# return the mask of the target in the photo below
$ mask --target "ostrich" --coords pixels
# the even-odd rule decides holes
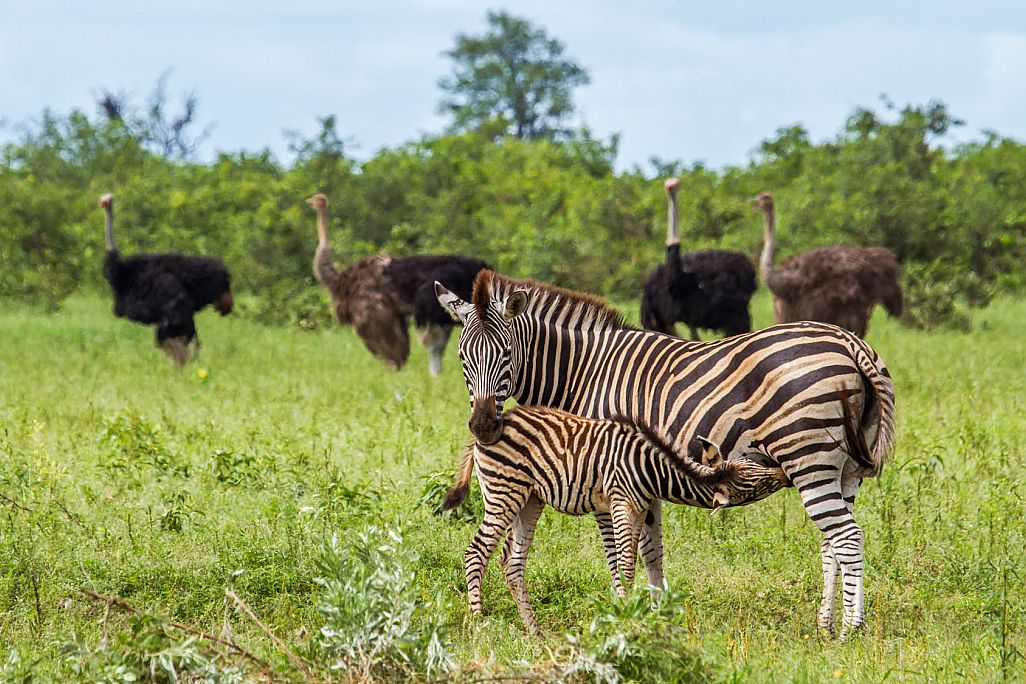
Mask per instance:
[[[773,265],[775,241],[775,203],[769,192],[762,192],[754,198],[754,205],[764,213],[764,245],[759,264],[760,275],[774,297],[774,315],[777,323],[812,320],[834,324],[847,329],[861,337],[865,335],[873,307],[880,302],[891,316],[900,316],[903,309],[903,295],[898,279],[898,264],[892,252],[885,247],[867,247],[838,246],[817,248],[792,256],[777,267]]]
[[[422,343],[429,353],[429,374],[438,375],[441,371],[443,354],[455,323],[440,306],[434,293],[434,281],[438,280],[461,296],[471,297],[474,279],[480,270],[488,268],[487,263],[475,258],[451,255],[419,255],[396,258],[381,254],[366,258],[341,271],[333,267],[328,240],[328,203],[325,195],[319,193],[306,200],[316,211],[319,241],[313,263],[314,276],[331,294],[334,311],[339,322],[353,325],[367,349],[398,371],[409,357],[408,316],[412,314]]]
[[[174,253],[133,255],[122,259],[115,245],[113,233],[113,195],[107,194],[101,197],[99,203],[105,211],[105,231],[106,253],[104,263],[104,276],[111,286],[114,297],[114,314],[143,324],[156,326],[156,343],[180,368],[186,363],[191,345],[194,360],[198,355],[200,344],[194,322],[194,314],[210,304],[223,316],[231,312],[233,305],[229,272],[221,259],[190,256]]]
[[[680,184],[678,179],[671,178],[663,183],[669,199],[668,233],[665,263],[659,266],[644,285],[641,307],[641,322],[645,328],[669,334],[675,334],[675,324],[679,321],[689,325],[692,340],[699,340],[698,328],[720,330],[728,336],[751,331],[749,302],[756,288],[754,267],[747,256],[739,252],[719,250],[705,250],[681,254],[677,223],[678,219],[677,193]]]

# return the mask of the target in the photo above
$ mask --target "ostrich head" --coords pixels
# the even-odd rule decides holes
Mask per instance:
[[[666,192],[671,195],[675,195],[679,189],[680,183],[679,178],[672,177],[667,179],[664,183],[664,187]]]
[[[755,207],[764,212],[771,212],[774,208],[774,201],[772,195],[768,192],[761,192],[753,198],[752,202]]]
[[[102,195],[99,199],[99,205],[106,210],[112,208],[113,204],[113,195],[110,193]]]
[[[321,193],[317,193],[305,201],[312,206],[316,210],[327,208],[328,202],[327,197]]]

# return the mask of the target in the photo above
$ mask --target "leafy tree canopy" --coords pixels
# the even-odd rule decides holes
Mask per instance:
[[[524,19],[502,12],[489,11],[487,16],[489,28],[483,36],[457,35],[455,48],[443,53],[454,61],[454,73],[438,83],[448,97],[440,104],[440,111],[453,115],[452,131],[475,129],[498,120],[500,130],[519,139],[554,139],[568,134],[563,122],[574,112],[572,90],[589,82],[588,71],[564,54],[564,44]]]

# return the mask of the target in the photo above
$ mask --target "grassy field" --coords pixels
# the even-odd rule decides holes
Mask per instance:
[[[443,376],[431,379],[419,345],[405,371],[390,374],[344,329],[309,332],[258,327],[242,319],[200,315],[201,360],[178,373],[153,346],[151,330],[111,317],[107,300],[81,296],[53,316],[6,305],[0,316],[0,681],[127,678],[134,667],[172,662],[182,671],[218,650],[84,596],[82,588],[120,597],[142,610],[219,635],[229,623],[237,642],[272,665],[278,677],[301,680],[303,674],[257,623],[225,598],[229,586],[318,678],[344,679],[328,627],[358,623],[362,600],[351,587],[398,587],[410,598],[409,634],[441,622],[452,660],[463,672],[512,674],[589,679],[601,674],[666,681],[668,668],[680,679],[723,681],[1022,681],[1026,665],[1026,302],[1003,299],[977,315],[973,334],[912,332],[878,315],[868,336],[897,380],[899,448],[882,478],[864,484],[855,512],[866,533],[868,632],[845,643],[820,640],[813,625],[820,591],[819,534],[807,519],[793,489],[715,518],[699,510],[669,507],[665,525],[670,600],[656,613],[613,602],[593,520],[544,514],[527,573],[543,637],[525,637],[497,568],[489,568],[483,619],[466,614],[461,555],[477,523],[437,516],[423,499],[433,473],[452,474],[467,435],[467,393],[452,344]],[[258,677],[260,669],[233,658],[205,661],[208,679],[238,676]],[[366,576],[379,560],[395,561],[406,574],[387,581]],[[769,302],[761,297],[753,305],[759,324],[766,324]],[[390,550],[385,529],[400,529],[405,542]],[[342,585],[315,581],[333,573],[350,578]],[[400,675],[367,668],[352,677]],[[361,548],[358,534],[370,528],[371,540]]]

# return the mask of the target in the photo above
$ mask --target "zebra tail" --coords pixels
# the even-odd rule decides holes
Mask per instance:
[[[856,431],[864,453],[868,454],[868,464],[864,465],[867,477],[874,477],[879,475],[883,467],[893,454],[896,434],[895,400],[894,385],[886,366],[876,353],[859,339],[860,352],[855,355],[865,382],[872,393],[873,410],[863,414],[861,423],[853,414],[850,420],[847,413],[851,413],[851,407],[844,402],[846,433],[850,448],[856,450],[860,448],[854,445],[851,430]],[[867,444],[866,434],[870,428],[873,434],[871,449]],[[875,413],[876,426],[867,425]]]
[[[460,505],[465,499],[469,490],[470,480],[472,474],[474,461],[473,456],[474,448],[474,444],[470,443],[465,449],[461,457],[459,478],[447,494],[442,506],[442,510],[450,510]]]

